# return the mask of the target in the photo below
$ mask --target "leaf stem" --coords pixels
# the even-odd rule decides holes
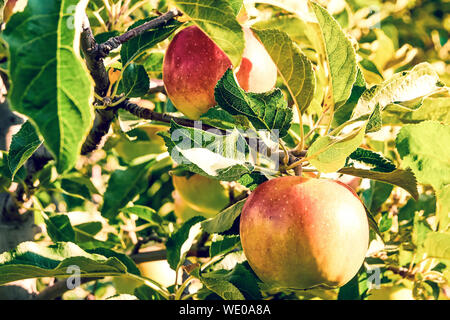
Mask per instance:
[[[182,293],[183,293],[186,288],[190,283],[192,281],[196,278],[192,276],[189,276],[181,285],[177,290],[175,296],[175,300],[181,300]]]

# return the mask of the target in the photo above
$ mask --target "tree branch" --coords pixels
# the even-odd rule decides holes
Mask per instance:
[[[128,100],[126,100],[117,106],[124,110],[125,110],[138,117],[138,118],[157,121],[166,123],[170,123],[173,121],[178,124],[183,126],[192,128],[201,126],[202,130],[219,130],[222,134],[226,134],[226,131],[206,124],[201,123],[200,121],[196,121],[188,119],[171,116],[167,114],[155,112],[147,108],[142,107],[136,104],[132,103]]]
[[[143,252],[131,255],[131,259],[137,264],[147,262],[157,261],[162,260],[166,260],[167,258],[167,251],[165,250],[157,250],[155,251]],[[201,247],[199,248],[193,248],[187,252],[187,257],[202,257],[204,258],[209,257],[209,249],[206,247]]]
[[[174,18],[183,14],[176,9],[172,9],[166,13],[139,26],[128,31],[121,35],[111,38],[105,42],[101,44],[96,46],[95,50],[96,54],[95,55],[96,59],[101,59],[107,57],[111,51],[117,48],[121,45],[129,40],[138,36],[151,29],[157,28],[162,26]]]
[[[52,300],[62,296],[64,293],[70,290],[67,286],[67,285],[66,281],[62,280],[57,282],[53,285],[46,288],[34,297],[34,300]],[[93,281],[102,279],[103,278],[96,277],[92,277],[90,278],[81,278],[80,280],[80,284],[84,284]]]
[[[81,37],[81,48],[85,57],[86,65],[95,83],[95,91],[99,97],[104,97],[107,95],[110,83],[108,74],[102,59],[97,57],[97,44],[89,24],[89,21],[86,16]],[[95,150],[100,143],[102,138],[108,133],[112,122],[116,114],[116,109],[97,109],[95,112],[95,117],[93,126],[82,147],[81,155],[86,155]]]
[[[149,94],[159,93],[163,93],[166,94],[166,92],[164,84],[162,80],[158,79],[151,79],[150,82],[150,87],[148,93]]]

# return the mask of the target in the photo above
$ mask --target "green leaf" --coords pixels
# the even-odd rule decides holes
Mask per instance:
[[[120,53],[123,67],[130,62],[136,60],[140,56],[146,51],[154,46],[168,37],[183,24],[172,18],[172,20],[163,25],[157,28],[149,30],[138,36],[133,38],[126,42],[122,45]],[[152,17],[146,19],[140,20],[136,22],[127,29],[130,30],[139,26],[147,22],[156,18],[157,17]]]
[[[91,201],[93,194],[100,194],[100,192],[94,185],[90,178],[81,174],[77,172],[66,174],[61,176],[60,180],[56,181],[60,183],[60,188],[66,192],[73,195],[78,195],[89,201]]]
[[[201,274],[200,280],[211,290],[226,300],[235,299],[240,299],[241,294],[245,299],[254,300],[262,299],[258,284],[258,279],[250,268],[248,263],[240,263],[230,270],[225,270],[223,269]],[[237,292],[234,288],[238,290]]]
[[[330,136],[323,136],[316,140],[309,148],[307,154],[307,158],[310,158],[309,162],[320,171],[326,173],[334,172],[341,168],[345,165],[347,157],[353,152],[362,144],[365,133],[365,125],[346,135],[336,137]]]
[[[359,99],[366,89],[367,84],[363,75],[359,67],[356,69],[358,70],[356,80],[352,88],[351,94],[349,98],[346,103],[337,109],[334,114],[333,123],[333,128],[338,126],[344,123],[350,119],[352,115],[353,111],[357,104]]]
[[[364,92],[359,100],[357,105],[353,111],[352,119],[358,118],[372,113],[376,105],[379,104],[382,112],[388,105],[395,104],[401,106],[409,111],[414,110],[421,106],[424,98],[433,94],[440,90],[442,86],[438,76],[431,65],[427,63],[422,63],[417,65],[410,71],[405,71],[397,73],[388,80],[379,85],[374,86]]]
[[[94,236],[99,233],[102,229],[103,227],[101,222],[99,221],[92,221],[94,222],[89,222],[78,224],[74,226],[73,227],[79,230],[85,234],[87,233],[88,234],[92,236]]]
[[[127,97],[131,98],[144,96],[149,90],[150,84],[150,80],[145,69],[142,65],[130,64],[123,72],[123,77],[120,83],[118,92],[123,94]]]
[[[116,276],[126,274],[127,270],[126,266],[115,257],[107,258],[101,255],[88,253],[73,243],[58,243],[54,245],[46,246],[33,242],[23,242],[14,249],[0,255],[0,285],[19,280],[31,278],[50,277],[60,277],[67,278],[75,275],[67,267],[74,266],[80,267],[80,277],[93,277]]]
[[[12,179],[13,179],[18,170],[23,166],[28,159],[39,147],[42,143],[35,129],[31,123],[28,121],[23,124],[21,128],[12,138],[9,152],[8,163],[11,174]]]
[[[309,2],[318,20],[323,49],[330,74],[332,86],[330,93],[336,109],[345,103],[350,96],[357,74],[356,53],[351,43],[337,21],[321,6],[313,2]]]
[[[245,45],[244,34],[242,28],[236,19],[233,8],[228,1],[218,0],[173,0],[173,2],[179,10],[180,10],[205,32],[229,58],[235,67],[239,65],[242,57]]]
[[[101,44],[105,42],[110,39],[110,38],[115,37],[120,35],[120,32],[116,30],[112,30],[114,31],[103,32],[95,35],[95,37],[94,37],[97,43]]]
[[[226,111],[218,107],[211,108],[204,114],[200,118],[201,121],[214,127],[224,129],[231,129],[237,127],[237,122],[236,118]]]
[[[149,162],[134,166],[131,166],[124,170],[117,170],[112,173],[108,183],[108,185],[104,195],[104,202],[101,211],[103,217],[110,219],[116,217],[120,210],[124,207],[148,186],[149,181],[148,180],[149,169],[153,162],[154,161]]]
[[[243,115],[250,121],[257,130],[261,129],[270,131],[279,130],[279,138],[286,135],[291,123],[293,114],[281,90],[277,89],[264,93],[247,93],[239,87],[232,70],[228,69],[223,76],[218,82],[215,88],[215,98],[218,105],[223,109],[233,115]]]
[[[93,112],[90,105],[90,101],[93,94],[93,86],[79,55],[79,40],[75,41],[81,28],[82,16],[76,16],[70,8],[78,4],[78,0],[45,1],[35,0],[29,0],[25,10],[12,16],[7,25],[2,35],[8,44],[10,52],[9,67],[9,73],[12,84],[9,94],[9,102],[13,109],[29,117],[32,122],[44,138],[45,144],[55,157],[58,171],[63,173],[74,166],[79,154],[83,143],[90,129],[93,119]],[[88,1],[82,1],[79,6],[86,5]]]
[[[411,168],[419,182],[423,184],[430,184],[435,190],[439,190],[444,186],[450,183],[450,150],[448,146],[450,139],[450,126],[441,124],[435,121],[426,121],[421,123],[408,125],[404,126],[397,135],[396,142],[397,149],[402,159],[402,165]]]
[[[414,199],[418,200],[417,182],[413,173],[409,170],[397,169],[391,172],[380,172],[369,170],[361,169],[350,167],[345,167],[338,170],[339,173],[346,174],[388,183],[398,186],[409,192]]]
[[[431,258],[435,258],[441,260],[446,260],[450,261],[450,234],[446,233],[434,232],[429,232],[424,243],[424,249],[427,254],[427,257]]]
[[[388,214],[387,212],[383,214],[381,219],[379,223],[379,228],[380,232],[385,232],[389,230],[391,228],[392,224],[392,220],[393,219],[389,218],[389,212]]]
[[[416,216],[416,212],[422,211],[425,218],[430,215],[436,213],[436,197],[430,193],[430,195],[422,193],[417,200],[409,199],[405,206],[401,207],[398,213],[398,220],[403,221],[412,222],[415,216]]]
[[[382,79],[383,79],[383,75],[380,72],[375,64],[371,61],[366,59],[362,59],[359,63],[364,69],[369,71],[377,75]]]
[[[233,10],[233,11],[236,17],[238,15],[243,5],[243,0],[226,0],[229,4]]]
[[[127,272],[136,275],[140,277],[141,273],[138,268],[134,262],[128,255],[114,251],[110,249],[104,248],[94,248],[96,249],[89,250],[87,251],[91,254],[97,254],[103,256],[107,258],[116,258],[126,266],[127,270]]]
[[[253,173],[243,175],[238,181],[241,185],[251,190],[252,191],[259,185],[264,182],[268,180],[265,176],[258,172],[251,172]]]
[[[205,131],[195,128],[184,127],[172,122],[170,132],[170,134],[162,133],[160,134],[164,139],[170,155],[173,160],[178,164],[189,171],[220,180],[229,181],[233,181],[238,179],[244,174],[251,172],[254,168],[250,156],[249,147],[245,139],[237,129],[226,135],[221,134],[216,134],[215,132]]]
[[[155,290],[151,288],[148,286],[143,285],[136,288],[134,292],[135,296],[140,300],[162,300],[162,298],[160,294]]]
[[[190,219],[183,224],[180,229],[175,232],[168,240],[166,244],[167,254],[167,260],[170,266],[173,270],[177,270],[179,266],[183,263],[187,253],[191,247],[196,237],[200,234],[202,230],[202,226],[200,222],[206,218],[199,216],[197,216]]]
[[[307,109],[313,99],[315,87],[315,79],[314,72],[312,68],[312,64],[306,56],[301,51],[298,47],[289,37],[286,33],[280,30],[272,29],[259,30],[257,29],[252,29],[263,44],[277,67],[279,72],[295,103],[302,112]]]
[[[296,15],[292,14],[286,14],[288,15],[272,16],[267,19],[261,20],[253,24],[252,25],[252,29],[257,29],[261,30],[266,29],[275,29],[281,31],[285,33],[295,42],[302,44],[307,44],[309,41],[307,34],[307,27],[306,22],[301,19]]]
[[[123,210],[121,211],[127,214],[134,214],[138,216],[140,218],[150,223],[152,223],[158,226],[162,224],[163,221],[161,217],[157,214],[155,210],[149,207],[138,205],[134,205],[134,206],[121,209]]]
[[[210,249],[210,256],[212,257],[230,252],[233,249],[240,243],[240,238],[238,235],[234,235],[226,236],[215,234],[212,240],[212,241]]]
[[[439,97],[431,98],[431,97],[424,100],[422,105],[416,110],[412,111],[394,104],[385,108],[383,112],[383,122],[385,125],[394,124],[392,125],[418,123],[427,120],[435,120],[447,125],[450,125],[450,108],[450,99],[447,97]]]
[[[157,72],[161,73],[163,69],[163,67],[164,53],[160,52],[153,52],[145,59],[144,66],[147,72]]]
[[[227,208],[218,214],[213,218],[208,219],[202,223],[202,227],[206,233],[207,232],[211,234],[216,233],[220,233],[224,232],[228,230],[232,227],[234,222],[241,212],[246,200],[245,199],[238,202]]]
[[[43,217],[46,225],[47,232],[53,242],[75,242],[75,232],[71,225],[70,220],[68,216],[64,214],[55,215],[50,217]]]
[[[375,107],[375,108],[371,114],[370,115],[367,122],[366,129],[366,133],[376,132],[380,130],[382,127],[382,119],[381,110],[379,105],[378,103]]]
[[[362,300],[360,299],[359,288],[359,282],[358,280],[359,276],[357,273],[351,280],[339,289],[338,298],[338,300]]]
[[[363,191],[362,197],[366,206],[372,213],[376,214],[379,210],[382,205],[389,197],[393,189],[393,185],[377,181],[371,180],[370,183],[370,188]]]
[[[450,185],[448,185],[438,192],[437,193],[437,201],[436,216],[438,221],[439,227],[439,231],[445,231],[449,229],[450,225]]]
[[[246,0],[246,4],[262,3],[278,7],[288,12],[294,13],[305,22],[314,22],[315,20],[313,14],[309,13],[308,7],[306,1],[290,0]]]
[[[355,151],[350,154],[349,158],[356,161],[373,166],[374,166],[373,171],[386,172],[391,172],[395,170],[396,166],[388,159],[377,153],[370,150],[361,148],[357,148]]]
[[[210,290],[225,300],[245,300],[245,298],[236,286],[229,282],[221,279],[209,278],[203,278],[202,276],[201,280],[204,285]]]

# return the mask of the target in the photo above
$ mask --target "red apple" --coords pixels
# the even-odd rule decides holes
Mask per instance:
[[[250,265],[262,281],[277,287],[304,289],[318,286],[331,287],[339,287],[345,284],[357,273],[363,262],[368,248],[369,238],[369,226],[364,206],[357,196],[348,186],[332,180],[301,177],[280,177],[266,182],[257,187],[248,198],[243,208],[240,223],[240,233],[243,249]]]
[[[190,118],[196,120],[210,108],[215,106],[214,89],[216,84],[228,68],[232,67],[231,61],[221,49],[197,26],[190,26],[179,32],[172,40],[165,54],[163,66],[163,78],[167,94],[177,109]],[[277,78],[277,69],[264,47],[255,37],[249,28],[243,28],[246,45],[241,63],[236,73],[237,80],[244,90],[254,92],[265,92],[271,90],[275,85]]]

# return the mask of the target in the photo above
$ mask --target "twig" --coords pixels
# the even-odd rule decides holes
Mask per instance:
[[[183,15],[182,13],[176,9],[172,9],[166,13],[139,26],[128,31],[121,35],[111,38],[105,42],[99,45],[97,45],[95,49],[96,55],[95,54],[96,59],[101,59],[107,57],[111,51],[119,47],[119,46],[133,38],[134,38],[151,29],[157,28],[164,25],[175,17]]]
[[[34,297],[34,300],[52,300],[57,298],[61,296],[66,292],[70,290],[67,286],[67,285],[66,281],[62,280],[64,281],[59,281],[57,282],[53,285],[46,288]],[[101,279],[102,278],[96,277],[92,277],[90,278],[81,278],[80,280],[80,284],[84,284],[93,281]]]
[[[397,274],[404,278],[411,280],[415,280],[415,273],[409,270],[408,269],[408,268],[399,267],[391,266],[386,266],[386,269],[393,272],[395,274]]]
[[[219,129],[209,125],[201,123],[200,121],[196,121],[188,119],[171,116],[167,114],[155,112],[147,108],[142,107],[127,100],[126,100],[117,106],[117,107],[127,111],[139,118],[167,123],[171,123],[173,121],[178,124],[187,127],[196,128],[200,128],[204,130],[215,130],[223,134],[227,134],[225,130]]]
[[[151,79],[150,82],[149,94],[160,93],[162,93],[166,94],[166,92],[164,84],[162,80],[158,79]]]
[[[155,251],[143,252],[131,255],[131,259],[137,264],[147,262],[157,261],[162,260],[166,260],[167,258],[167,251],[165,250],[159,250]],[[209,249],[205,247],[200,247],[202,248],[194,248],[188,251],[187,256],[190,257],[202,257],[204,258],[209,257]]]

